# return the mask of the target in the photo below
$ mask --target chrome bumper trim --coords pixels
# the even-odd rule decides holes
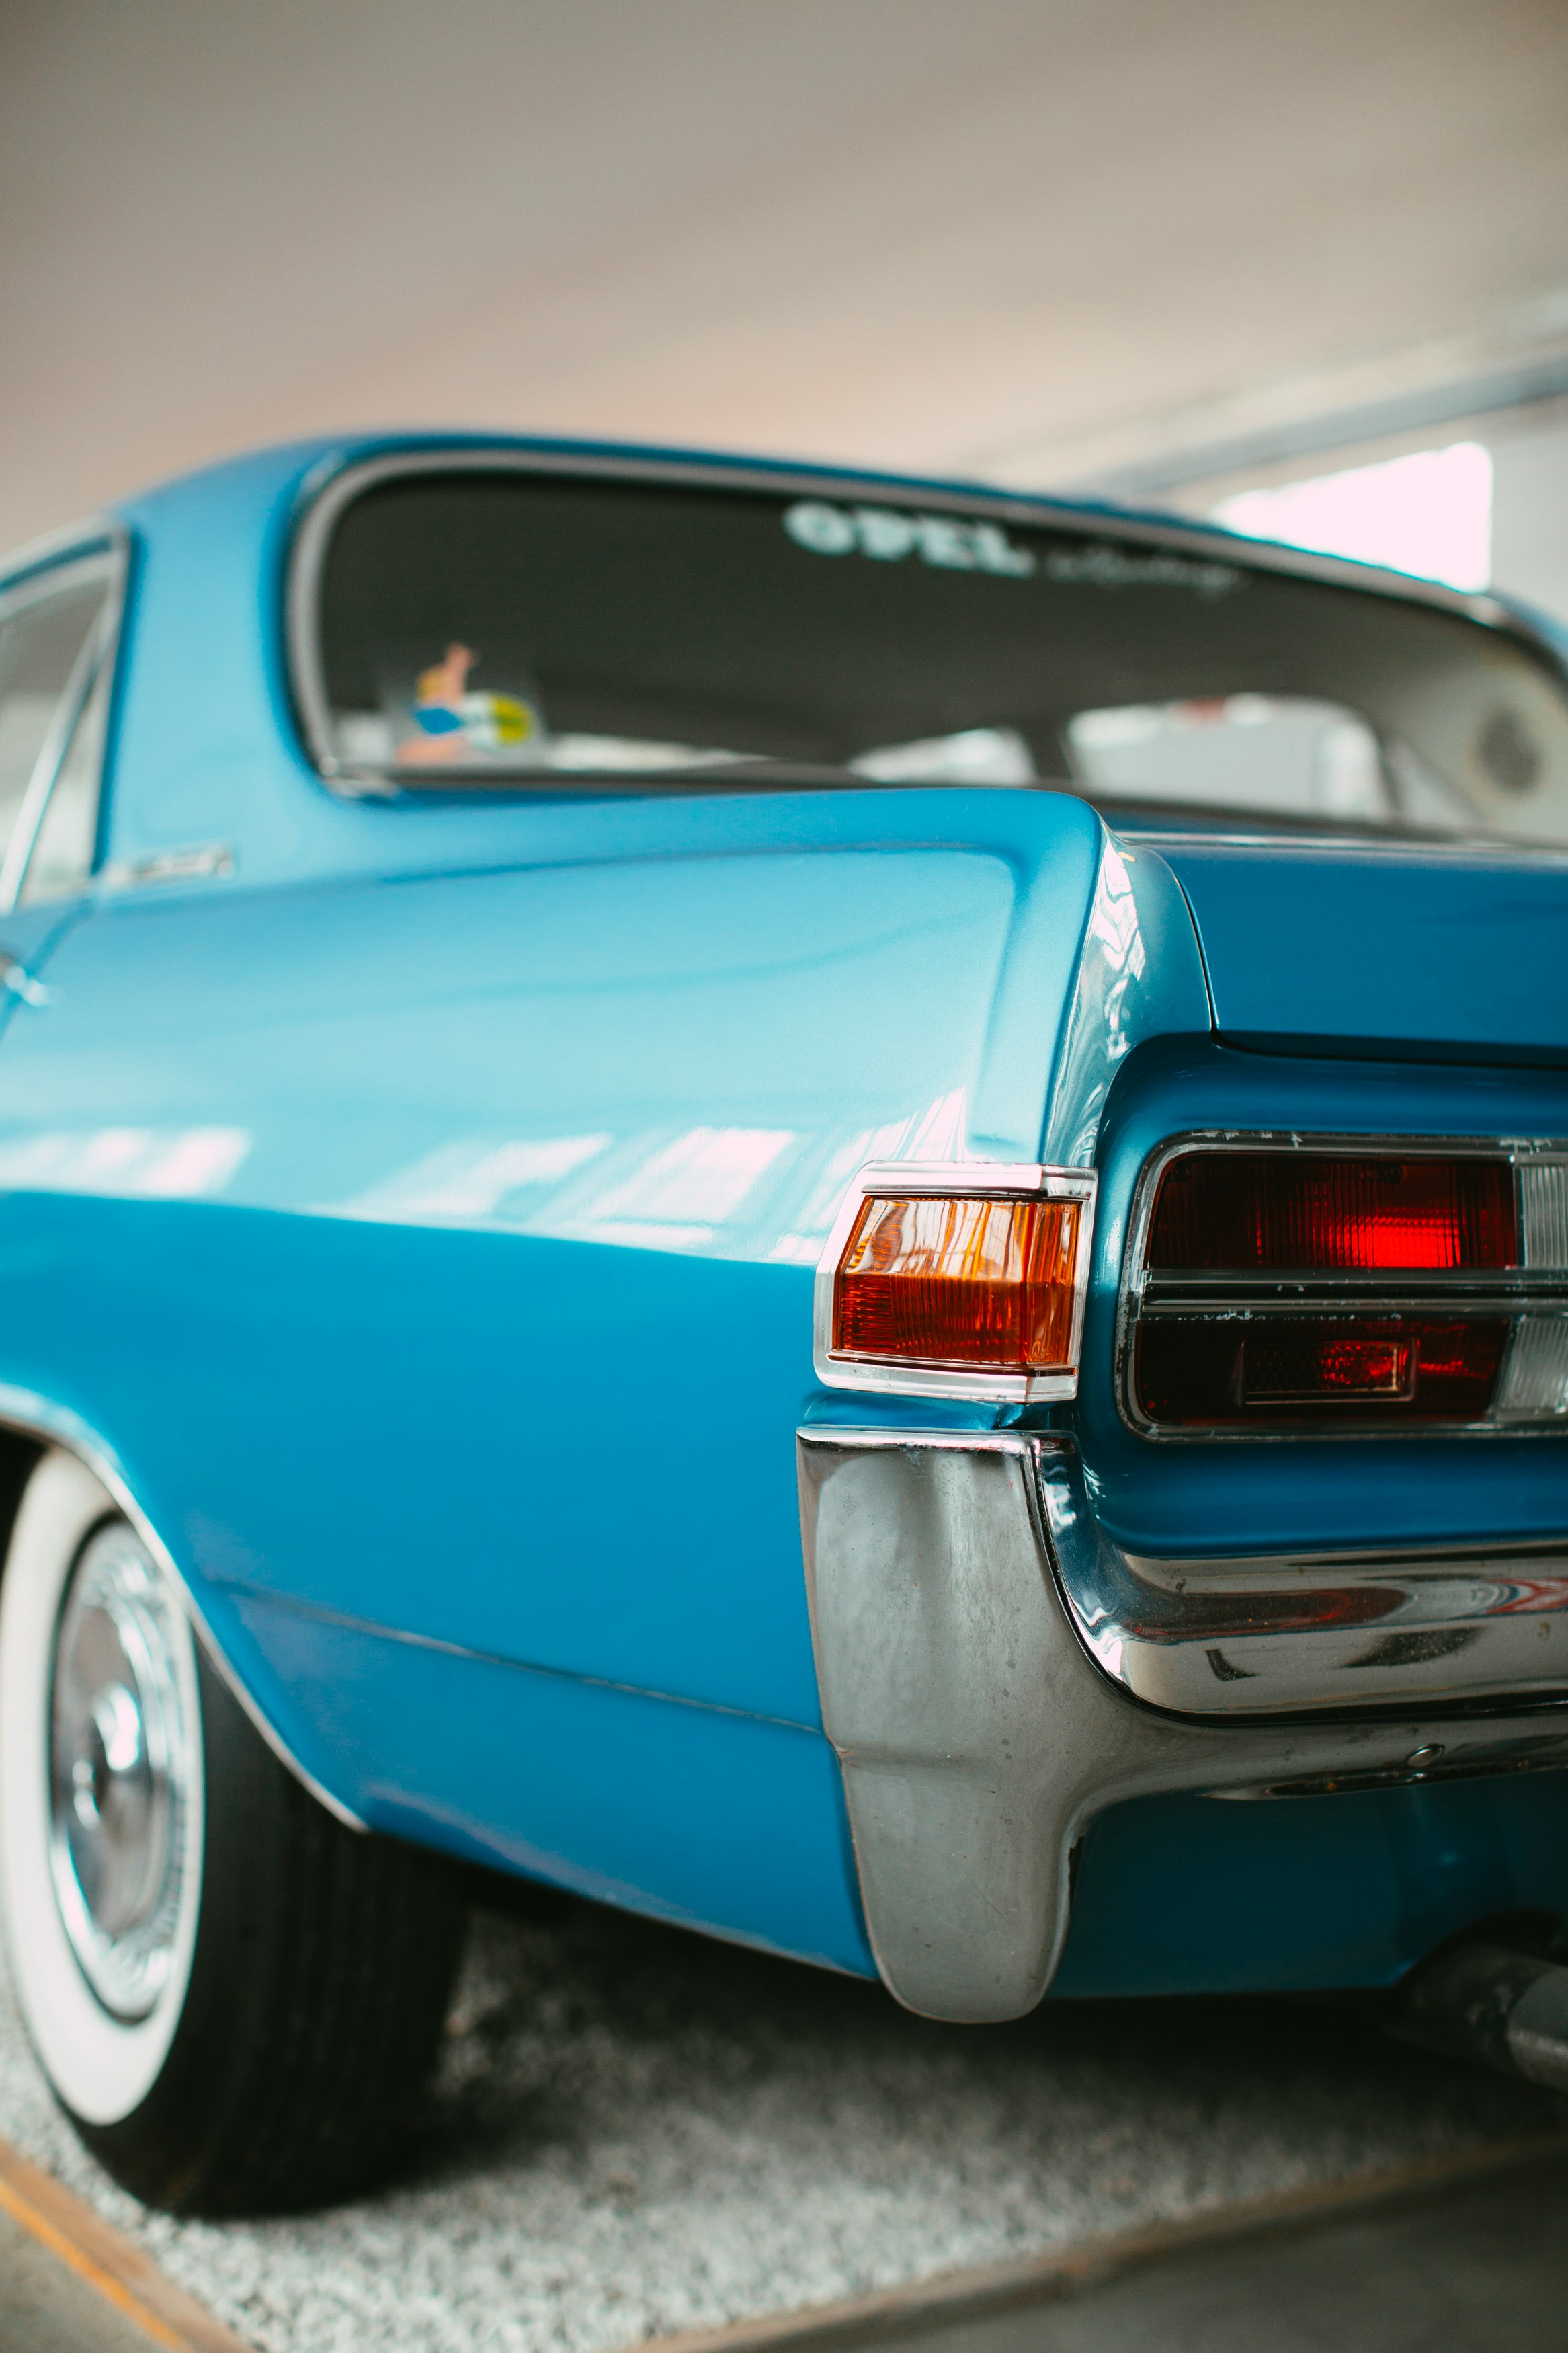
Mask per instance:
[[[1082,1642],[1107,1674],[1146,1704],[1201,1719],[1405,1708],[1568,1697],[1568,1538],[1543,1544],[1179,1559],[1131,1556],[1106,1537],[1090,1509],[1076,1452],[1066,1440],[1040,1440],[1035,1459],[1059,1588]]]
[[[1483,1719],[1430,1712],[1453,1689],[1438,1658],[1385,1662],[1387,1674],[1422,1673],[1419,1694],[1370,1668],[1354,1685],[1354,1702],[1404,1711],[1285,1722],[1237,1708],[1197,1644],[1202,1672],[1225,1704],[1199,1717],[1158,1713],[1131,1695],[1150,1655],[1182,1647],[1182,1636],[1120,1627],[1099,1607],[1089,1569],[1109,1593],[1130,1565],[1098,1535],[1069,1443],[1048,1434],[850,1430],[822,1426],[797,1432],[806,1580],[824,1726],[840,1761],[867,1926],[884,1981],[906,2007],[934,2017],[981,2022],[1020,2015],[1037,2004],[1053,1976],[1067,1932],[1071,1850],[1097,1812],[1131,1797],[1182,1790],[1246,1795],[1337,1782],[1421,1778],[1436,1753],[1445,1774],[1568,1764],[1568,1716],[1553,1717],[1520,1690],[1516,1709]],[[1265,1678],[1244,1668],[1243,1689]],[[1256,1642],[1288,1641],[1280,1628]]]

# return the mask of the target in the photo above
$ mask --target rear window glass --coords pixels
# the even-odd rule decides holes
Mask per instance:
[[[1488,833],[1568,842],[1568,705],[1559,673],[1522,638],[1423,602],[1289,575],[1241,561],[1227,542],[1160,543],[897,503],[531,475],[490,469],[394,474],[348,503],[327,543],[300,691],[322,767],[341,779],[407,788],[559,791],[769,783],[962,783],[1072,789],[1121,816]]]

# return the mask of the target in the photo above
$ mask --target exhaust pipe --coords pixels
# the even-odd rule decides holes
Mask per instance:
[[[1568,2092],[1568,1968],[1550,1960],[1484,1941],[1447,1946],[1420,1964],[1401,1983],[1384,2023],[1396,2038],[1447,2056],[1468,2059],[1560,2092]]]

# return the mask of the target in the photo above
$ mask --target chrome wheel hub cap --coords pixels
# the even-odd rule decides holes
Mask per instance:
[[[179,1660],[189,1637],[178,1605],[132,1529],[116,1525],[89,1541],[66,1592],[56,1646],[51,1711],[51,1866],[57,1899],[72,1950],[94,1994],[116,2016],[132,2020],[149,2013],[169,1972],[180,1916],[191,1772],[191,1740]]]

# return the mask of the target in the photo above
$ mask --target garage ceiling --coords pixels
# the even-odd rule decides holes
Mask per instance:
[[[1133,470],[1163,449],[1568,356],[1568,12],[1559,0],[0,0],[0,544],[153,477],[255,440],[363,422],[439,421],[626,435],[1064,481]]]

